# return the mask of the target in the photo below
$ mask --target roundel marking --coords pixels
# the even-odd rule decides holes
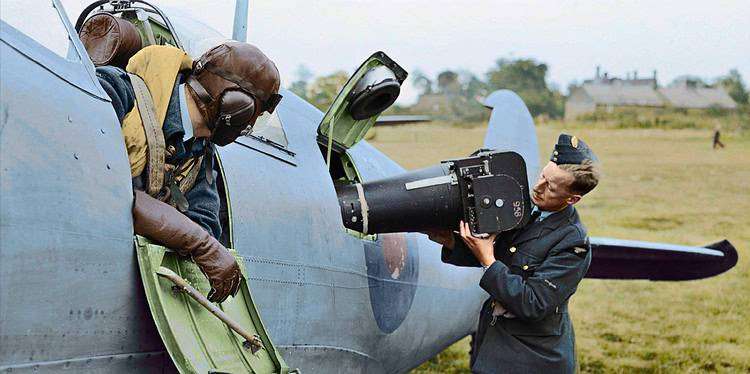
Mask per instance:
[[[381,234],[376,242],[365,242],[365,254],[368,277],[370,301],[376,322],[381,331],[388,333],[395,331],[405,319],[411,307],[417,287],[419,262],[418,252],[414,235],[398,233],[396,234]]]

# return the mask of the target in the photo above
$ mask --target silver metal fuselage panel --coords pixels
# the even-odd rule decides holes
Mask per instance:
[[[133,247],[131,174],[118,121],[110,104],[83,62],[73,65],[7,25],[3,25],[0,44],[0,95],[0,363],[0,370],[47,372],[158,372],[173,370],[145,303]],[[234,247],[243,255],[250,275],[249,283],[269,331],[290,365],[306,372],[405,372],[472,331],[483,295],[477,284],[480,271],[441,264],[439,246],[420,234],[406,234],[393,239],[362,240],[347,233],[343,227],[334,188],[316,141],[316,128],[323,114],[288,91],[278,111],[294,156],[278,151],[280,157],[274,159],[272,147],[257,145],[265,154],[235,143],[220,150],[232,210]],[[398,173],[404,170],[363,141],[348,151],[365,181]],[[405,259],[396,273],[385,263],[389,248],[400,250]],[[243,139],[250,146],[257,140]]]

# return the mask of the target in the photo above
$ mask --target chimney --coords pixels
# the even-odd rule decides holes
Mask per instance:
[[[595,77],[598,81],[600,78],[600,67],[598,64],[596,67],[596,75]]]
[[[657,69],[653,70],[653,78],[654,84],[653,82],[654,88],[656,88],[658,87],[657,78]]]
[[[638,78],[638,74],[637,70],[634,70],[634,79],[637,80]]]

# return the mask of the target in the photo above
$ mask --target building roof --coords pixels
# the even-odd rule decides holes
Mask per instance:
[[[597,105],[627,106],[646,106],[655,107],[672,106],[677,108],[698,109],[704,109],[712,107],[718,107],[726,109],[736,109],[736,104],[728,94],[722,88],[694,87],[687,85],[659,88],[654,88],[654,85],[638,84],[630,84],[622,82],[614,81],[610,83],[593,82],[584,84],[580,89]]]
[[[727,93],[721,88],[697,87],[680,86],[676,87],[669,87],[659,88],[658,91],[672,106],[679,108],[685,108],[704,109],[712,107],[718,107],[726,109],[735,109],[737,105]]]
[[[664,106],[665,102],[663,98],[652,86],[644,85],[633,85],[613,83],[611,84],[601,84],[593,83],[591,84],[585,84],[581,87],[587,95],[597,104],[620,106],[653,106],[657,107]]]

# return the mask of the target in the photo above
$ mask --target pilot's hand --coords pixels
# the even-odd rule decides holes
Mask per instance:
[[[169,205],[154,198],[137,189],[134,193],[133,216],[135,233],[151,238],[172,249],[183,256],[191,256],[200,269],[207,278],[212,288],[207,298],[213,302],[222,302],[230,295],[235,295],[239,289],[242,276],[238,265],[233,255],[222,244],[199,225]]]
[[[220,245],[215,245],[208,248],[204,253],[193,253],[193,259],[207,278],[211,286],[211,290],[207,296],[209,301],[222,303],[230,295],[234,296],[238,292],[242,277],[239,267],[234,257],[227,249]]]
[[[478,237],[472,234],[469,224],[462,221],[459,223],[460,235],[462,239],[482,266],[489,266],[496,261],[494,254],[494,242],[497,235],[496,233],[486,236]]]
[[[451,230],[430,230],[423,232],[428,235],[429,239],[450,249],[453,249],[455,246],[455,241],[453,233]]]

